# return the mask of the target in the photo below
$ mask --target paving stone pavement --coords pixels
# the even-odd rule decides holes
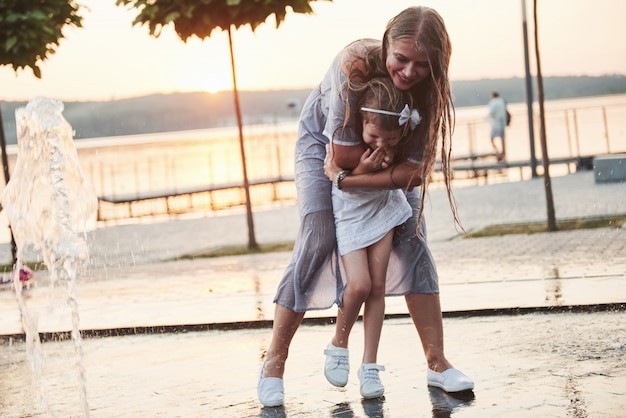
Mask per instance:
[[[537,416],[626,417],[626,324],[626,229],[597,229],[471,239],[462,239],[455,231],[444,192],[433,189],[426,211],[430,246],[438,265],[448,358],[476,380],[476,391],[459,399],[425,387],[425,364],[417,335],[407,316],[403,298],[388,298],[387,311],[393,316],[384,325],[380,357],[388,370],[381,375],[387,389],[384,401],[361,402],[354,377],[344,391],[329,387],[322,376],[323,349],[333,329],[324,323],[303,325],[294,339],[285,379],[286,399],[285,408],[262,408],[256,399],[255,387],[260,359],[269,341],[273,294],[290,254],[285,253],[175,261],[165,260],[222,246],[245,244],[247,238],[244,214],[172,221],[159,224],[112,226],[88,233],[92,261],[78,276],[78,303],[82,330],[158,331],[150,334],[82,339],[89,415],[96,417],[130,416],[301,417],[446,417],[533,417]],[[36,399],[25,344],[14,336],[23,332],[13,292],[0,292],[0,371],[3,383],[0,407],[4,416],[83,416],[75,377],[78,367],[71,342],[45,342],[46,364],[39,379],[46,392],[47,407]],[[493,224],[544,221],[546,212],[543,179],[459,188],[455,192],[463,225],[469,232]],[[592,171],[552,179],[557,219],[626,214],[626,183],[595,184]],[[51,300],[45,272],[37,272],[37,285],[24,293],[28,308],[38,313],[40,333],[70,329],[71,311],[62,302]],[[261,244],[293,240],[297,227],[297,210],[291,206],[255,212],[256,237]],[[306,318],[333,317],[334,309],[309,313]],[[352,341],[362,341],[361,327],[356,327]],[[352,360],[358,359],[359,347],[356,343]],[[0,253],[10,253],[5,243]]]

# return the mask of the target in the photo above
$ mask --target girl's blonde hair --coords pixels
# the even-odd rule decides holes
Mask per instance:
[[[398,130],[402,130],[400,143],[395,146],[396,150],[399,151],[406,146],[411,131],[409,123],[399,124],[400,116],[362,110],[363,107],[375,109],[399,114],[406,105],[413,110],[413,98],[409,92],[397,89],[389,77],[378,77],[372,79],[365,83],[358,86],[352,85],[352,89],[363,91],[358,106],[362,121],[368,121],[379,128],[387,131]],[[362,125],[356,124],[357,128]]]

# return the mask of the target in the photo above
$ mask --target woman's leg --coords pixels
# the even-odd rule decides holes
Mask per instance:
[[[406,296],[407,306],[421,339],[428,366],[427,375],[427,385],[440,388],[448,392],[458,392],[472,390],[474,386],[474,381],[455,368],[451,364],[445,357],[444,350],[442,317],[439,296],[435,294],[412,294]]]
[[[409,312],[420,337],[428,366],[432,370],[438,372],[442,372],[452,367],[452,364],[445,358],[444,349],[444,342],[442,316],[440,302],[438,294],[408,294],[405,298]]]
[[[295,312],[276,303],[274,319],[272,339],[267,351],[263,377],[275,377],[282,378],[284,374],[285,363],[287,359],[291,341],[303,319],[305,313]]]
[[[328,210],[310,213],[302,217],[299,233],[294,248],[291,261],[285,272],[278,289],[274,300],[275,304],[272,338],[267,351],[263,377],[283,377],[285,364],[292,339],[304,317],[305,313],[296,311],[284,306],[308,308],[307,301],[298,299],[304,297],[301,293],[311,289],[312,284],[319,270],[329,264],[335,247],[334,222],[332,215],[332,210]],[[333,276],[330,285],[336,285],[337,279]]]

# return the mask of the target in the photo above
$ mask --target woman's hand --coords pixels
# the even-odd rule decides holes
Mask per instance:
[[[327,151],[324,162],[324,173],[331,181],[335,181],[336,178],[340,171],[342,171],[342,168],[336,165],[333,159],[328,144],[326,147]]]

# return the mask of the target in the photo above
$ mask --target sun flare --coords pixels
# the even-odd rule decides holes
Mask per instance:
[[[200,76],[197,79],[197,84],[202,91],[206,91],[210,93],[215,93],[220,91],[229,90],[232,88],[232,80],[228,74],[222,74],[218,75],[214,74],[208,74],[204,77]]]
[[[232,81],[229,74],[222,74],[211,72],[201,73],[201,72],[190,77],[185,76],[187,79],[184,86],[184,90],[191,91],[202,91],[210,93],[215,93],[221,91],[232,89]]]

